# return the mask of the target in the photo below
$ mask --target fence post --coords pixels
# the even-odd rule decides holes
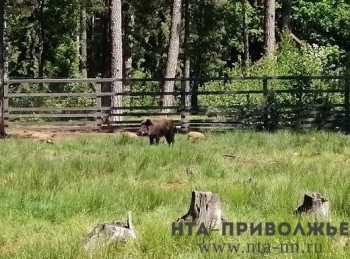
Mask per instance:
[[[9,119],[9,100],[8,96],[9,88],[9,84],[6,82],[4,82],[4,100],[3,98],[4,102],[3,104],[4,114],[4,121],[5,127],[8,123]]]
[[[181,89],[180,104],[180,109],[181,111],[185,110],[186,102],[185,104],[186,99],[185,90],[185,82],[184,77],[181,81]]]
[[[103,121],[103,119],[101,115],[102,111],[101,108],[102,110],[102,102],[100,94],[101,94],[101,83],[96,83],[95,85],[96,101],[96,107],[97,107],[96,111],[96,115],[95,119],[98,123],[98,120]]]
[[[349,104],[350,86],[350,75],[347,75],[345,79],[345,90],[344,94],[345,94],[344,98],[345,116],[345,130],[348,134],[350,131],[350,108]]]
[[[180,123],[181,129],[180,127],[180,132],[184,132],[183,133],[187,132],[187,128],[186,111],[185,106],[186,108],[186,93],[185,95],[186,89],[186,82],[184,78],[183,78],[181,82],[181,90],[180,107],[180,113],[181,111],[180,119]]]
[[[267,100],[268,96],[268,80],[267,75],[264,75],[263,78],[263,93],[264,99],[263,104],[264,102],[263,111],[263,121],[264,129],[267,130],[268,130],[268,125],[269,121],[268,114],[268,104]]]

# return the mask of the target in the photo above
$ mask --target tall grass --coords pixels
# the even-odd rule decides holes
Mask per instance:
[[[331,200],[332,225],[350,218],[350,184],[348,177],[350,170],[350,140],[348,136],[334,133],[318,132],[299,134],[282,131],[272,134],[247,131],[237,131],[232,133],[209,134],[204,142],[191,143],[183,135],[177,135],[175,146],[149,146],[146,138],[139,141],[130,141],[113,134],[106,136],[87,135],[61,138],[52,145],[26,140],[7,139],[1,143],[0,154],[0,258],[235,258],[260,258],[262,254],[202,253],[197,244],[202,241],[204,237],[172,237],[170,223],[187,212],[192,190],[207,190],[220,194],[224,216],[230,221],[257,222],[274,221],[296,223],[299,219],[292,213],[294,208],[301,204],[304,192],[311,191],[319,192]],[[324,252],[320,254],[270,254],[274,258],[349,258],[350,251],[346,245],[341,245],[340,237],[263,236],[224,237],[218,234],[204,238],[207,242],[228,243],[239,243],[260,242],[264,243],[293,242],[318,242],[324,244]],[[137,240],[118,245],[113,245],[86,252],[82,239],[99,223],[125,219],[127,210],[132,210],[134,224],[139,235]],[[235,155],[238,159],[222,159],[224,154]],[[186,174],[186,167],[194,168],[194,175]]]

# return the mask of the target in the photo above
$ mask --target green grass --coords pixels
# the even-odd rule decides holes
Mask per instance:
[[[126,140],[117,135],[99,136],[75,136],[59,139],[52,145],[25,139],[21,140],[9,139],[0,142],[0,258],[234,258],[239,256],[243,258],[261,258],[261,254],[201,253],[197,243],[202,241],[204,237],[188,236],[171,236],[171,223],[187,212],[192,190],[212,191],[220,195],[224,217],[233,222],[286,222],[293,224],[299,221],[308,222],[307,218],[300,219],[293,214],[293,209],[301,204],[303,193],[310,191],[318,192],[331,200],[331,222],[335,225],[342,221],[348,221],[350,216],[350,184],[348,176],[350,172],[350,137],[340,134],[320,132],[297,134],[284,131],[273,134],[248,131],[238,131],[231,133],[209,134],[204,142],[190,143],[183,135],[177,135],[175,146],[170,148],[166,145],[149,146],[147,138],[135,142]],[[204,238],[207,242],[243,244],[259,242],[263,243],[298,242],[302,245],[315,242],[323,244],[323,254],[282,254],[273,252],[269,258],[350,258],[350,249],[346,246],[341,246],[339,234],[333,237],[275,236],[270,237],[260,236],[223,237],[218,233]],[[117,245],[100,248],[90,252],[85,251],[83,239],[98,223],[124,220],[128,210],[132,211],[134,225],[139,235],[137,240]],[[237,155],[240,161],[231,161],[221,158],[225,154]],[[185,169],[189,166],[195,167],[195,176],[188,176]]]

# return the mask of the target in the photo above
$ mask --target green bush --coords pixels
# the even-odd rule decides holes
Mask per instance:
[[[280,45],[274,56],[263,59],[255,65],[245,69],[241,67],[228,71],[228,77],[255,76],[311,76],[338,75],[344,72],[341,68],[336,68],[334,64],[341,58],[343,54],[337,47],[331,46],[320,47],[316,45],[311,46],[304,43],[298,47],[289,36],[284,36]],[[278,93],[273,95],[273,104],[299,107],[304,104],[309,103],[343,103],[343,95],[338,93],[334,94],[318,93],[302,93],[303,90],[317,90],[336,89],[343,86],[338,80],[324,80],[296,79],[294,80],[268,80],[268,90],[297,90],[293,93]],[[261,109],[267,101],[261,93],[256,94],[250,93],[245,94],[199,95],[199,105],[209,107],[221,107],[216,109],[227,112],[236,112],[235,115],[239,117],[249,114]],[[263,90],[263,80],[239,80],[225,83],[221,81],[206,82],[200,87],[200,91],[242,91]],[[242,109],[231,109],[226,106],[241,105]],[[302,112],[300,111],[295,110],[296,113]]]

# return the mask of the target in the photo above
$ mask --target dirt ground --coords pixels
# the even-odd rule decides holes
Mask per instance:
[[[85,130],[67,130],[63,129],[59,130],[55,127],[51,128],[46,127],[41,129],[36,127],[35,129],[22,127],[17,127],[15,128],[7,128],[6,130],[7,138],[24,138],[37,139],[37,140],[49,143],[53,143],[54,140],[61,139],[67,137],[77,136],[81,135],[88,136],[97,136],[110,135],[111,133],[101,131]]]

